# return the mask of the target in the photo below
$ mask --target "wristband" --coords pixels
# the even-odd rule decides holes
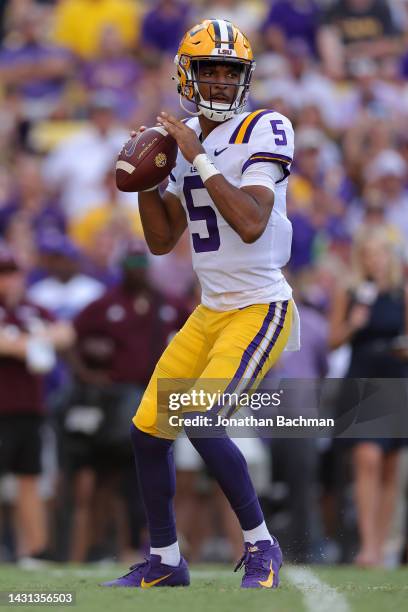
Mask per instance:
[[[201,153],[196,156],[193,161],[193,165],[195,166],[197,170],[200,175],[203,182],[204,183],[210,178],[215,175],[222,173],[218,170],[215,166],[206,153]]]

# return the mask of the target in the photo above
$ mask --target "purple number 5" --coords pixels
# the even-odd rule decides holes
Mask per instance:
[[[275,144],[278,145],[287,145],[287,139],[286,135],[285,130],[278,127],[279,125],[283,125],[283,121],[281,120],[272,120],[270,121],[272,129],[274,135],[278,137],[276,138],[275,139]]]
[[[220,236],[217,223],[217,217],[215,212],[212,207],[208,205],[204,206],[194,206],[192,191],[205,188],[200,176],[187,176],[184,180],[184,185],[183,190],[190,221],[205,221],[207,226],[208,233],[208,237],[203,238],[196,232],[192,233],[192,240],[195,253],[217,251],[220,247]]]

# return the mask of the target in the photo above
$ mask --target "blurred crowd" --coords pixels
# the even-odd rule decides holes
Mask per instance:
[[[0,0],[0,473],[0,561],[16,560],[28,564],[50,558],[82,562],[111,558],[131,561],[147,547],[143,510],[137,489],[128,433],[129,421],[160,353],[200,299],[186,234],[171,254],[159,258],[146,253],[136,195],[120,193],[115,187],[114,161],[131,128],[154,124],[161,109],[183,117],[175,87],[173,58],[182,35],[193,24],[208,17],[227,18],[248,34],[257,62],[248,109],[271,108],[288,116],[295,126],[295,157],[288,189],[288,213],[293,225],[293,248],[286,274],[294,288],[302,319],[302,350],[279,363],[278,375],[294,378],[354,377],[406,378],[408,303],[405,290],[408,256],[408,0],[103,0]],[[272,530],[280,538],[291,560],[318,562],[354,561],[362,565],[399,565],[407,556],[408,458],[404,439],[362,439],[341,445],[329,440],[260,440],[254,437],[237,441],[245,453]],[[187,558],[194,560],[227,560],[241,554],[240,532],[229,507],[188,442],[184,438],[177,444],[178,490],[176,500],[179,530]]]

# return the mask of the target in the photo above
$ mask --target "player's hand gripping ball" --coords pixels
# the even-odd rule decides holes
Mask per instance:
[[[168,176],[175,165],[178,149],[175,139],[161,126],[157,126],[147,129],[141,128],[123,147],[118,157],[116,165],[116,184],[119,190],[126,192],[136,192],[150,189],[158,185]]]

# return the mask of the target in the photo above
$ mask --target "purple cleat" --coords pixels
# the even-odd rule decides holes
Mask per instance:
[[[245,541],[245,553],[238,563],[234,570],[236,571],[245,565],[245,570],[241,585],[242,588],[277,588],[279,584],[279,571],[282,565],[282,553],[278,542],[275,538],[273,545],[267,540],[257,541],[254,545]]]
[[[182,586],[189,586],[190,580],[188,566],[185,559],[181,558],[179,565],[175,567],[167,565],[161,563],[161,556],[152,554],[150,558],[141,563],[136,564],[130,567],[130,572],[123,576],[115,580],[107,582],[101,584],[101,586],[112,587],[133,587],[145,589],[156,586],[165,586],[169,587]]]

